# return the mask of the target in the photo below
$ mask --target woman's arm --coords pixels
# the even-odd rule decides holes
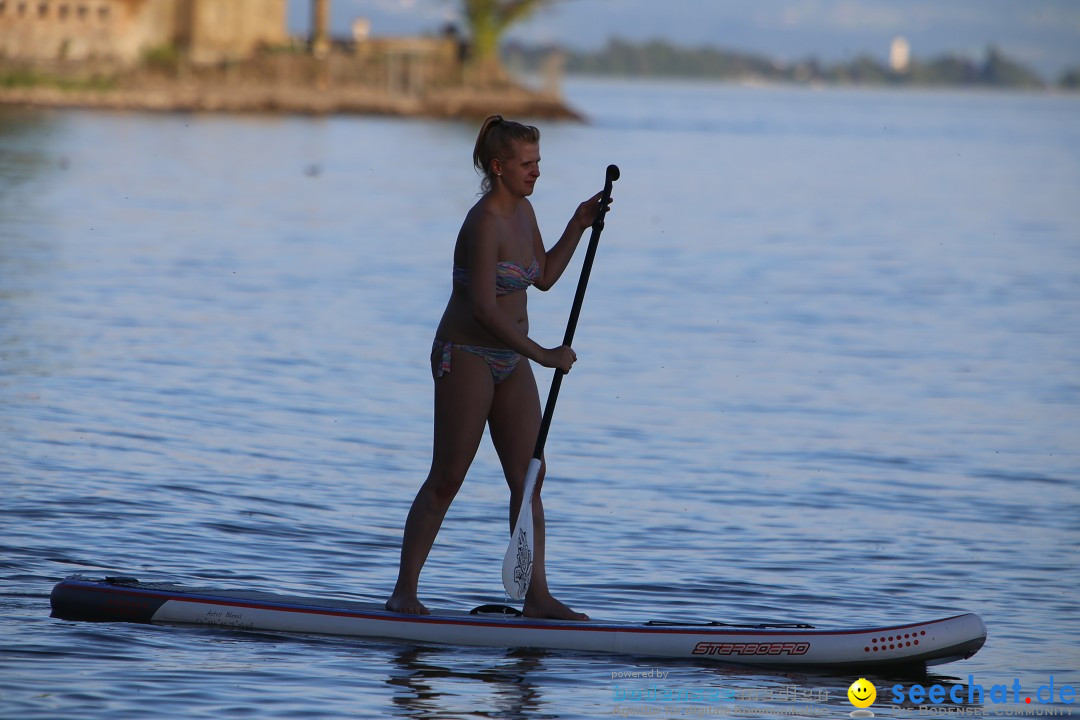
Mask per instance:
[[[559,239],[551,249],[545,251],[536,219],[531,204],[525,201],[533,226],[534,252],[541,269],[541,274],[535,285],[538,289],[545,291],[551,288],[561,276],[568,265],[585,230],[589,228],[595,220],[598,212],[601,192],[580,204]]]

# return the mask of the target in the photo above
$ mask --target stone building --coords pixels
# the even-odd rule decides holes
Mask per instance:
[[[286,11],[287,0],[0,0],[0,59],[27,61],[97,60],[135,62],[148,51],[169,47],[183,53],[194,63],[209,63],[246,58],[261,46],[279,45],[287,42]]]

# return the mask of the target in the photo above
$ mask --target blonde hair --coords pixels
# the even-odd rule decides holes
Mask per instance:
[[[535,127],[504,119],[501,115],[492,115],[486,119],[480,130],[473,153],[473,160],[476,170],[482,175],[481,190],[485,193],[489,192],[494,184],[494,174],[491,167],[492,161],[496,159],[506,161],[513,156],[512,142],[539,143],[540,131]]]

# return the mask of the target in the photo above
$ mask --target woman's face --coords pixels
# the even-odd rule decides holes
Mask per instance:
[[[538,143],[512,142],[511,146],[513,153],[511,157],[502,161],[497,161],[496,172],[501,174],[501,182],[511,193],[519,197],[526,197],[532,194],[535,183],[540,175],[539,165],[540,157]]]

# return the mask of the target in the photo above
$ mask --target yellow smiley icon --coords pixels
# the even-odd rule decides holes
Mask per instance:
[[[866,708],[873,704],[876,699],[876,689],[874,685],[864,678],[860,678],[851,685],[848,690],[848,697],[850,702],[857,708]]]

